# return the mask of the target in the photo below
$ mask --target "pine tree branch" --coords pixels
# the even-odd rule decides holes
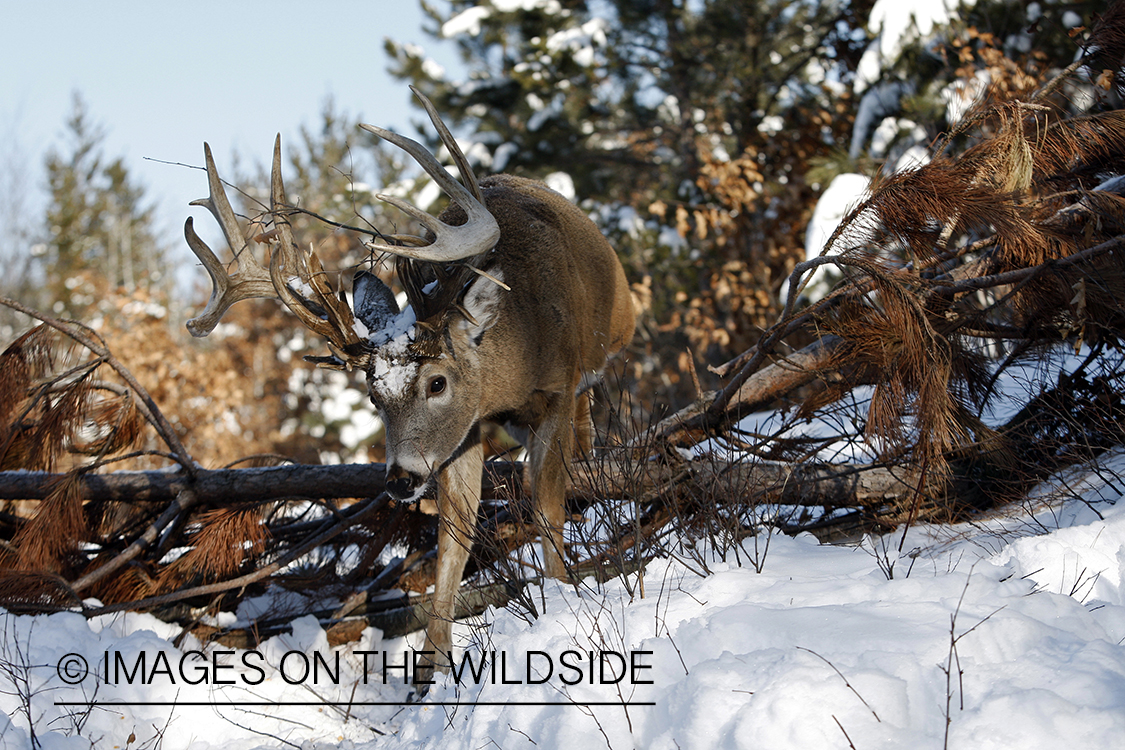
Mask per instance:
[[[183,589],[165,594],[128,602],[122,602],[86,610],[84,614],[89,617],[121,611],[152,608],[183,600],[242,588],[268,577],[319,546],[326,543],[350,527],[363,521],[388,504],[388,496],[384,493],[376,498],[370,499],[341,511],[338,517],[327,520],[319,532],[312,535],[304,542],[290,549],[275,561],[245,575],[229,580]]]
[[[71,322],[63,321],[41,313],[7,297],[0,296],[0,304],[38,320],[72,339],[102,359],[138,396],[138,406],[146,419],[153,426],[177,459],[184,471],[193,476],[197,469],[194,461],[182,443],[171,424],[165,417],[156,402],[148,392],[102,342],[98,341],[95,334],[84,326]]]

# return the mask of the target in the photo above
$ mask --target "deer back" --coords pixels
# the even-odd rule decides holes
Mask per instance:
[[[480,336],[479,355],[488,378],[496,380],[495,388],[486,388],[483,410],[485,416],[520,407],[532,394],[574,390],[583,375],[600,370],[609,355],[621,349],[633,335],[634,321],[631,297],[624,273],[613,249],[591,220],[578,207],[542,183],[509,175],[496,175],[480,182],[485,203],[500,227],[500,240],[481,266],[484,271],[502,278],[512,291],[502,290],[483,278],[473,283],[494,296],[498,308],[494,324]],[[464,211],[454,204],[441,217],[450,225],[463,222]]]

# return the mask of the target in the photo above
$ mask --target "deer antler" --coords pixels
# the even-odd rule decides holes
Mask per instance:
[[[275,142],[271,176],[271,213],[277,245],[272,252],[268,270],[255,259],[228,199],[208,145],[204,146],[210,197],[191,203],[209,209],[220,225],[238,265],[233,276],[195,232],[191,217],[185,223],[185,238],[213,280],[213,292],[203,312],[188,322],[189,331],[196,337],[209,335],[229,307],[244,298],[278,297],[307,328],[327,339],[333,357],[317,359],[323,365],[350,368],[362,364],[372,345],[357,334],[353,313],[343,296],[332,291],[316,252],[299,250],[294,240],[289,217],[293,210],[286,200],[281,171],[280,135]],[[414,89],[459,169],[464,185],[457,181],[424,146],[411,139],[371,125],[361,126],[407,152],[467,214],[467,222],[458,226],[449,225],[402,200],[381,194],[377,197],[411,215],[434,233],[434,242],[410,236],[393,236],[396,245],[373,243],[368,247],[409,259],[446,264],[480,255],[493,248],[501,234],[496,219],[484,205],[482,193],[467,160],[430,101]],[[470,262],[467,269],[481,273]],[[463,288],[463,284],[454,284],[454,292]],[[289,282],[297,280],[297,289]]]
[[[269,273],[254,257],[241,230],[216,169],[209,145],[204,143],[205,160],[209,189],[209,198],[192,201],[190,205],[206,207],[220,225],[238,266],[238,271],[232,276],[211,250],[194,231],[192,217],[185,221],[185,238],[194,253],[199,259],[212,278],[213,288],[209,301],[201,314],[186,323],[189,332],[196,337],[203,337],[212,332],[228,308],[237,301],[244,299],[277,296]]]
[[[415,88],[411,87],[423,104],[441,139],[456,163],[466,187],[453,178],[429,151],[416,141],[376,126],[361,123],[360,127],[395,145],[410,154],[450,197],[466,211],[467,221],[464,225],[452,226],[400,199],[382,194],[376,195],[380,200],[395,206],[413,217],[433,232],[435,238],[432,243],[417,247],[411,238],[402,238],[408,244],[400,245],[369,243],[371,249],[417,260],[445,263],[464,259],[489,251],[499,239],[500,231],[496,220],[484,205],[482,194],[467,160],[431,102]]]
[[[272,254],[270,266],[270,275],[278,296],[297,316],[307,328],[325,337],[336,355],[346,362],[355,354],[354,346],[362,341],[355,330],[354,316],[348,304],[334,293],[325,280],[325,274],[319,258],[311,249],[306,254],[296,246],[288,216],[290,208],[286,200],[281,171],[281,144],[278,135],[275,145],[271,175],[271,211],[281,250]],[[312,299],[297,294],[287,281],[295,275],[312,293]]]
[[[194,231],[192,219],[188,218],[185,224],[185,236],[191,248],[207,270],[213,280],[213,291],[203,313],[186,324],[193,336],[205,336],[211,332],[229,307],[240,300],[259,297],[278,298],[311,330],[327,339],[336,360],[328,364],[347,367],[357,364],[362,355],[363,342],[355,330],[354,318],[348,304],[331,290],[318,256],[312,250],[302,251],[296,246],[288,217],[291,209],[286,200],[281,171],[281,144],[279,135],[275,142],[271,174],[271,212],[278,244],[272,253],[268,270],[255,259],[241,230],[217,172],[209,146],[204,144],[210,196],[190,204],[208,208],[219,223],[238,264],[238,271],[232,275]],[[290,278],[299,281],[300,293],[290,285]]]

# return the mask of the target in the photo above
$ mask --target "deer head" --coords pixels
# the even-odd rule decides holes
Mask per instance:
[[[397,499],[416,499],[436,474],[472,434],[479,421],[488,415],[481,413],[486,376],[477,345],[497,320],[497,295],[504,293],[500,280],[474,276],[453,303],[420,321],[416,311],[425,307],[411,305],[400,311],[390,290],[375,276],[366,272],[355,277],[355,312],[373,344],[364,362],[368,391],[386,427],[387,491]]]
[[[353,302],[350,308],[344,294],[331,290],[316,252],[299,250],[293,239],[281,171],[280,135],[275,142],[271,179],[272,232],[259,236],[273,243],[269,270],[259,264],[243,236],[206,143],[205,151],[210,197],[192,203],[208,208],[217,219],[237,261],[237,272],[231,275],[195,232],[190,217],[185,224],[186,241],[213,278],[213,291],[204,312],[186,324],[194,337],[210,334],[228,308],[240,299],[277,296],[309,329],[327,339],[330,356],[309,358],[324,367],[365,371],[370,394],[387,427],[388,491],[400,499],[418,495],[439,467],[451,456],[479,419],[481,376],[475,344],[493,323],[496,295],[508,289],[500,279],[481,271],[474,263],[495,246],[500,233],[496,220],[484,205],[480,188],[465,157],[428,99],[419,94],[468,187],[455,180],[430,152],[416,141],[371,125],[362,127],[410,153],[428,174],[446,191],[465,216],[453,226],[399,199],[381,194],[377,197],[418,219],[432,233],[429,239],[393,234],[386,243],[367,243],[371,251],[391,253],[399,258],[397,270],[411,304],[401,311],[391,290],[375,275],[363,269],[353,276]]]

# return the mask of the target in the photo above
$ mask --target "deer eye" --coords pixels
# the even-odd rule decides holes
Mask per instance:
[[[447,384],[446,378],[443,376],[437,376],[430,380],[428,386],[428,396],[435,396],[439,395],[445,391]]]

